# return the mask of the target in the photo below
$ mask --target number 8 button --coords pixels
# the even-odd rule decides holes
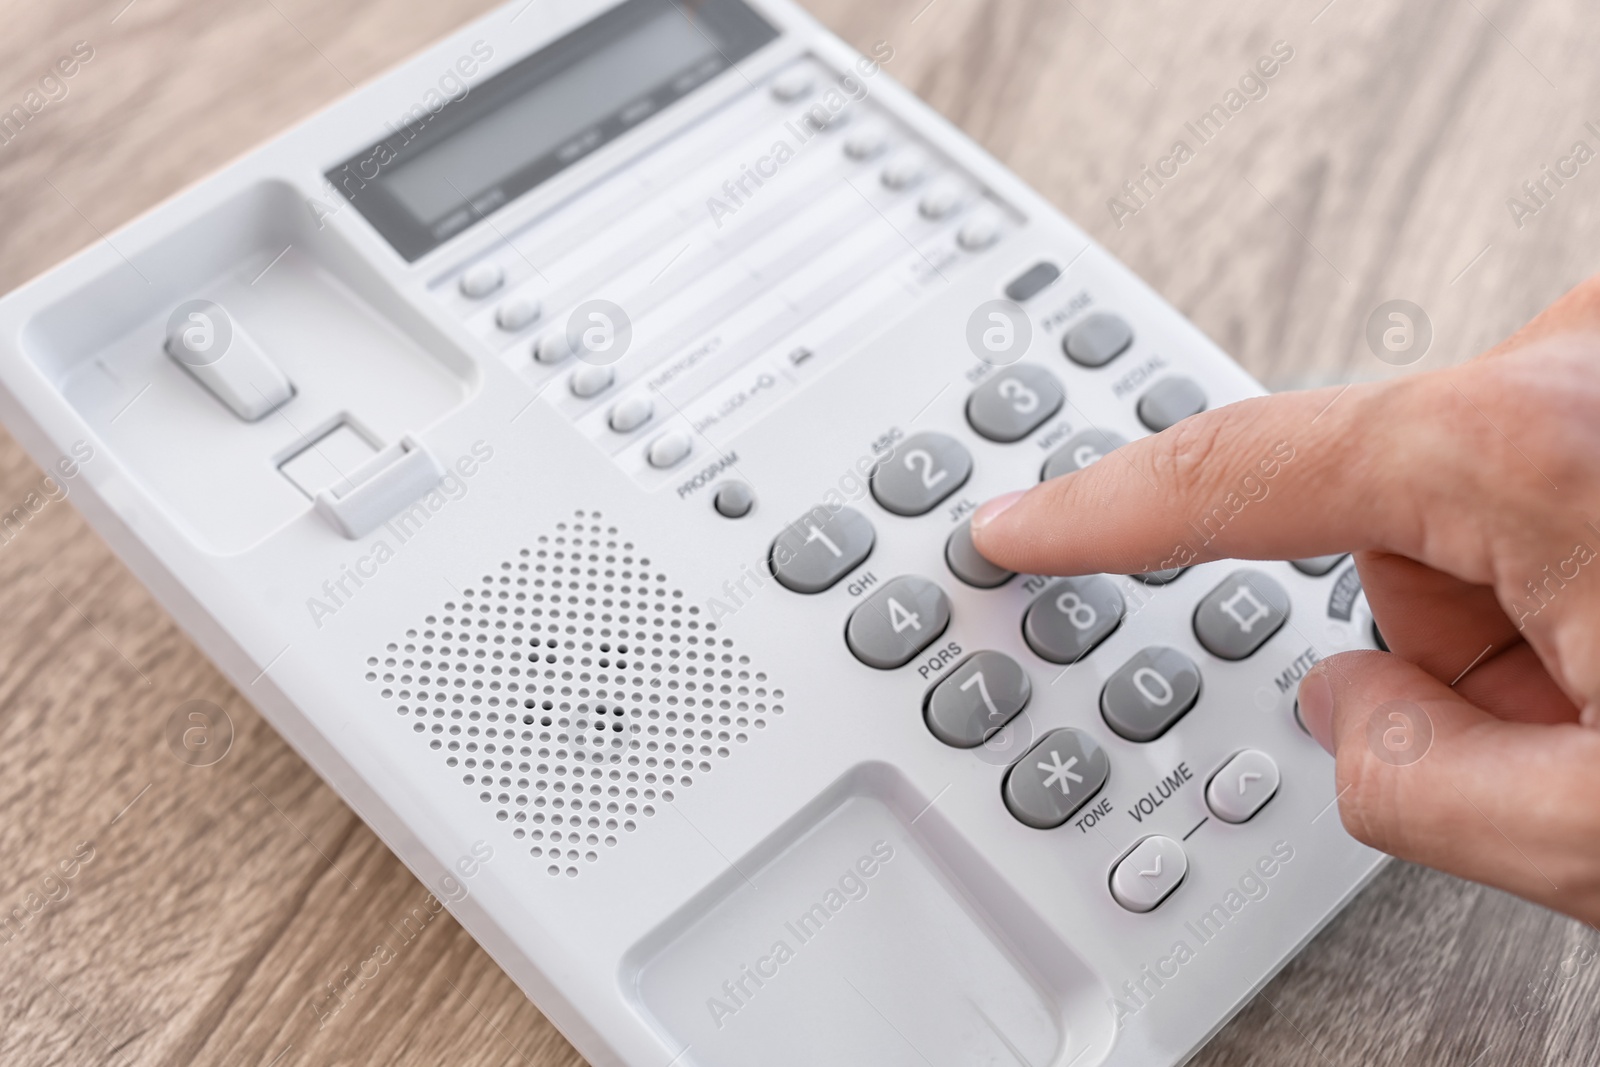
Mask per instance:
[[[974,430],[991,441],[1009,443],[1021,440],[1056,413],[1064,402],[1064,394],[1060,385],[1050,373],[1036,366],[1022,364],[1006,369],[972,392],[968,400],[967,416]]]
[[[1122,595],[1110,581],[1101,575],[1060,580],[1050,585],[1028,608],[1023,621],[1023,633],[1028,644],[1042,659],[1061,664],[1071,664],[1088,654],[1116,629],[1124,615],[1125,605]]]
[[[902,576],[891,580],[865,601],[850,615],[846,631],[847,644],[856,657],[868,666],[885,670],[897,668],[910,661],[944,632],[950,622],[950,606],[946,594],[933,582],[914,576]]]
[[[962,486],[970,476],[973,467],[971,456],[961,444],[951,437],[937,433],[920,433],[909,438],[873,470],[870,489],[878,503],[893,514],[911,517],[925,514]]]

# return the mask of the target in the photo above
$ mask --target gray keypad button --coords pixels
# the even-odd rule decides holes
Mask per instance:
[[[1295,569],[1308,576],[1317,577],[1325,575],[1332,571],[1339,563],[1347,557],[1348,553],[1335,554],[1289,561]]]
[[[850,616],[846,631],[847,644],[856,657],[868,666],[885,670],[897,668],[908,662],[944,632],[950,622],[950,606],[946,594],[934,583],[916,576],[902,576],[891,580],[864,601]]]
[[[1064,393],[1054,376],[1036,365],[1020,364],[1004,369],[970,394],[967,406],[968,419],[974,430],[987,439],[1001,443],[1011,443],[1024,438],[1058,411],[1064,402]]]
[[[1027,610],[1023,622],[1023,633],[1028,644],[1040,657],[1055,663],[1072,664],[1089,653],[1117,628],[1125,611],[1124,597],[1112,582],[1102,575],[1062,579],[1047,587]]]
[[[754,495],[750,487],[742,482],[728,482],[718,487],[713,497],[713,506],[720,515],[732,519],[742,518],[750,512],[754,504]]]
[[[1283,626],[1289,617],[1290,601],[1282,585],[1260,571],[1246,569],[1234,572],[1201,600],[1193,619],[1195,634],[1201,645],[1214,655],[1227,660],[1242,660],[1254,653]]]
[[[1019,304],[1028,300],[1053,283],[1060,275],[1060,270],[1055,264],[1048,261],[1042,261],[1035,264],[1007,284],[1004,291],[1006,297]]]
[[[1063,728],[1049,732],[1009,769],[1002,788],[1006,808],[1022,823],[1038,829],[1051,829],[1065,823],[1104,787],[1110,772],[1110,763],[1105,751],[1087,734],[1077,729]]]
[[[1010,580],[1015,574],[993,563],[979,553],[973,544],[970,519],[961,523],[952,533],[946,544],[945,556],[949,568],[963,582],[974,587],[985,589],[995,588]]]
[[[1188,567],[1179,567],[1156,570],[1132,575],[1133,578],[1148,586],[1158,587],[1168,585],[1175,581],[1187,571]]]
[[[1160,432],[1182,420],[1206,409],[1208,401],[1201,387],[1190,378],[1176,376],[1165,378],[1153,386],[1139,399],[1136,410],[1140,421],[1154,432]]]
[[[1114,314],[1100,312],[1091,315],[1068,332],[1063,341],[1063,351],[1073,362],[1086,367],[1101,367],[1130,348],[1134,338],[1133,330],[1125,320]]]
[[[1101,693],[1101,711],[1106,722],[1118,735],[1129,741],[1146,742],[1159,738],[1196,705],[1202,681],[1199,670],[1191,659],[1178,650],[1166,647],[1152,647],[1140,651],[1109,678]]]
[[[1086,468],[1128,442],[1117,434],[1089,428],[1074,435],[1045,460],[1040,479],[1045,481]]]
[[[893,453],[876,466],[870,480],[873,497],[887,510],[901,516],[918,516],[926,513],[962,486],[972,473],[972,458],[966,448],[953,438],[939,433],[919,433],[908,438],[896,447]]]
[[[925,719],[930,730],[939,740],[954,747],[968,749],[980,746],[1024,709],[1031,697],[1031,683],[1023,668],[1012,658],[996,651],[980,651],[963,661],[931,690],[925,708]]]
[[[796,592],[807,594],[819,593],[829,588],[866,559],[874,547],[875,533],[871,523],[859,512],[846,506],[833,513],[826,506],[820,505],[787,528],[775,539],[770,554],[770,562],[774,575],[781,584]]]

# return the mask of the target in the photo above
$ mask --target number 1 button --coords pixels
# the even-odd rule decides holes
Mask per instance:
[[[812,511],[783,530],[775,540],[770,551],[770,564],[774,575],[781,584],[797,593],[814,594],[827,590],[868,557],[876,541],[872,524],[859,512],[846,506],[832,512],[826,505],[818,505]]]
[[[950,621],[950,607],[945,593],[934,583],[916,576],[902,576],[891,580],[859,606],[850,616],[846,632],[847,645],[856,657],[868,666],[885,670],[897,668],[907,663],[943,633]]]

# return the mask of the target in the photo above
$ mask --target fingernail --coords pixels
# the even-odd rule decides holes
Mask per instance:
[[[1027,491],[1014,491],[992,499],[977,509],[971,521],[972,530],[980,530],[1019,500]]]
[[[1299,701],[1302,720],[1316,741],[1332,755],[1334,751],[1332,716],[1334,708],[1334,700],[1330,684],[1322,671],[1313,671],[1302,681],[1299,690]]]

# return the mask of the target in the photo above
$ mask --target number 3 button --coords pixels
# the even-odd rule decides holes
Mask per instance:
[[[1020,363],[1005,370],[972,392],[967,403],[967,416],[974,430],[991,441],[1006,443],[1018,441],[1030,434],[1060,409],[1064,401],[1064,394],[1057,380],[1042,368]]]
[[[875,468],[871,477],[871,490],[878,503],[892,513],[909,517],[925,514],[962,486],[970,476],[973,466],[971,456],[961,444],[951,437],[936,433],[920,433],[909,438],[896,448],[893,454]]]
[[[944,632],[950,622],[950,608],[947,596],[936,584],[917,576],[902,576],[891,580],[859,606],[850,616],[846,631],[847,644],[854,655],[866,665],[885,670],[897,668],[910,661]]]

